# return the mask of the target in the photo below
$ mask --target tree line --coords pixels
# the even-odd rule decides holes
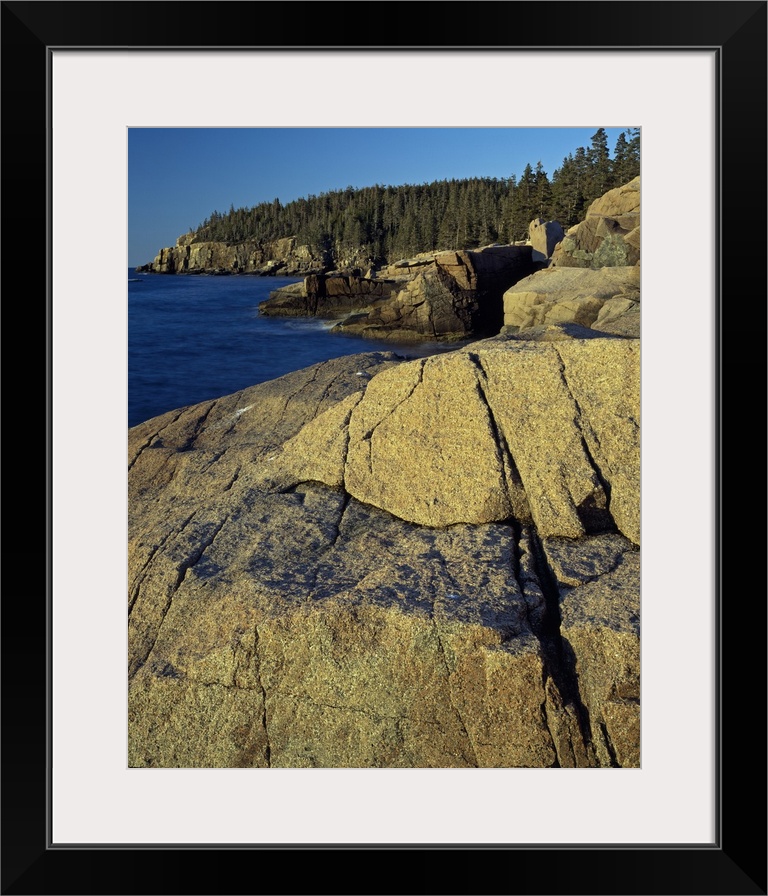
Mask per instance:
[[[565,229],[582,220],[590,203],[608,190],[626,183],[640,173],[640,128],[629,129],[619,134],[611,157],[606,130],[598,128],[588,147],[580,147],[566,157],[550,178],[541,163],[527,164],[520,177],[498,178],[481,177],[435,181],[429,184],[352,188],[313,195],[283,204],[277,199],[248,208],[232,208],[226,213],[215,211],[196,229],[194,242],[217,241],[234,244],[247,240],[268,241],[295,235],[300,243],[309,245],[316,254],[329,253],[337,259],[353,256],[369,262],[391,261],[424,251],[471,248],[496,243],[510,243],[525,239],[532,219],[558,220]]]

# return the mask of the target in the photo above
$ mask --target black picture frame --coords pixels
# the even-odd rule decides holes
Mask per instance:
[[[765,557],[764,521],[766,290],[766,2],[759,0],[666,2],[443,3],[342,3],[2,2],[2,153],[6,312],[11,312],[11,337],[46,342],[30,366],[46,381],[45,432],[29,439],[29,393],[13,378],[5,391],[11,471],[24,464],[27,479],[40,481],[40,505],[13,501],[8,540],[2,634],[2,894],[280,893],[647,894],[735,896],[766,893],[766,610],[764,574],[755,561]],[[240,46],[381,50],[414,48],[657,49],[712,48],[718,57],[719,221],[717,393],[717,547],[717,784],[716,841],[711,845],[425,845],[330,845],[263,847],[180,845],[57,847],[50,840],[51,471],[50,198],[50,55],[53,48],[232,48]],[[185,9],[193,5],[211,7],[203,35]],[[290,26],[269,24],[274,11],[290,14]],[[31,460],[45,465],[46,477],[30,475]],[[386,35],[386,46],[364,35]],[[235,11],[241,27],[230,25]],[[488,26],[464,27],[469,20]]]

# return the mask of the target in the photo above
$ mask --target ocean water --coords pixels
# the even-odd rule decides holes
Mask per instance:
[[[133,426],[162,413],[213,398],[217,398],[331,358],[371,351],[394,351],[405,357],[415,358],[457,347],[433,343],[405,346],[331,333],[332,322],[311,318],[278,318],[259,315],[258,306],[278,287],[298,281],[294,278],[241,276],[171,275],[142,274],[128,269],[128,427]]]

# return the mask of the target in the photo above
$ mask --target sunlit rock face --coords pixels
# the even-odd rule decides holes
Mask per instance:
[[[561,267],[587,267],[595,268],[636,265],[640,258],[640,177],[638,176],[626,184],[609,191],[591,203],[583,221],[568,230],[552,254],[552,264]]]
[[[279,274],[283,276],[302,275],[324,270],[330,261],[325,255],[314,253],[308,246],[299,244],[294,236],[269,241],[247,240],[237,244],[214,241],[198,241],[195,232],[179,236],[175,246],[162,248],[152,262],[138,267],[138,271],[162,274],[193,274],[197,273],[224,274]]]
[[[562,227],[558,221],[546,221],[541,218],[537,218],[529,223],[528,233],[534,261],[545,261],[551,258],[556,247],[563,239],[565,235]]]
[[[505,291],[503,298],[504,316],[503,333],[522,333],[539,326],[572,323],[602,332],[639,337],[640,333],[640,266],[625,266],[603,268],[596,270],[585,268],[548,268],[523,279]],[[636,325],[626,332],[615,329],[616,321],[631,319]]]
[[[332,360],[231,395],[156,417],[129,430],[129,758],[134,767],[623,767],[639,765],[639,341],[620,338],[575,338],[563,327],[554,339],[499,338],[419,361],[404,361],[394,353],[373,353]]]

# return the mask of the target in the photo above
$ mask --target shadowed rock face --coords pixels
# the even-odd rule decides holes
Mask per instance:
[[[146,422],[129,430],[129,762],[135,767],[590,767],[639,765],[639,349],[636,340],[595,338],[535,343],[493,339],[450,354],[406,362],[389,352],[346,357]]]
[[[498,332],[502,324],[502,296],[505,289],[537,269],[530,246],[490,246],[479,250],[429,253],[391,265],[373,277],[349,275],[308,276],[301,287],[291,286],[276,290],[260,306],[260,313],[270,315],[309,315],[341,320],[335,330],[365,337],[403,342],[462,338],[470,334],[485,335]]]
[[[268,299],[260,304],[259,313],[268,316],[309,316],[329,319],[342,318],[350,314],[363,312],[371,302],[389,299],[399,288],[395,282],[382,279],[373,279],[350,274],[336,274],[327,276],[323,274],[312,274],[304,279],[303,283],[290,285],[273,291]]]

